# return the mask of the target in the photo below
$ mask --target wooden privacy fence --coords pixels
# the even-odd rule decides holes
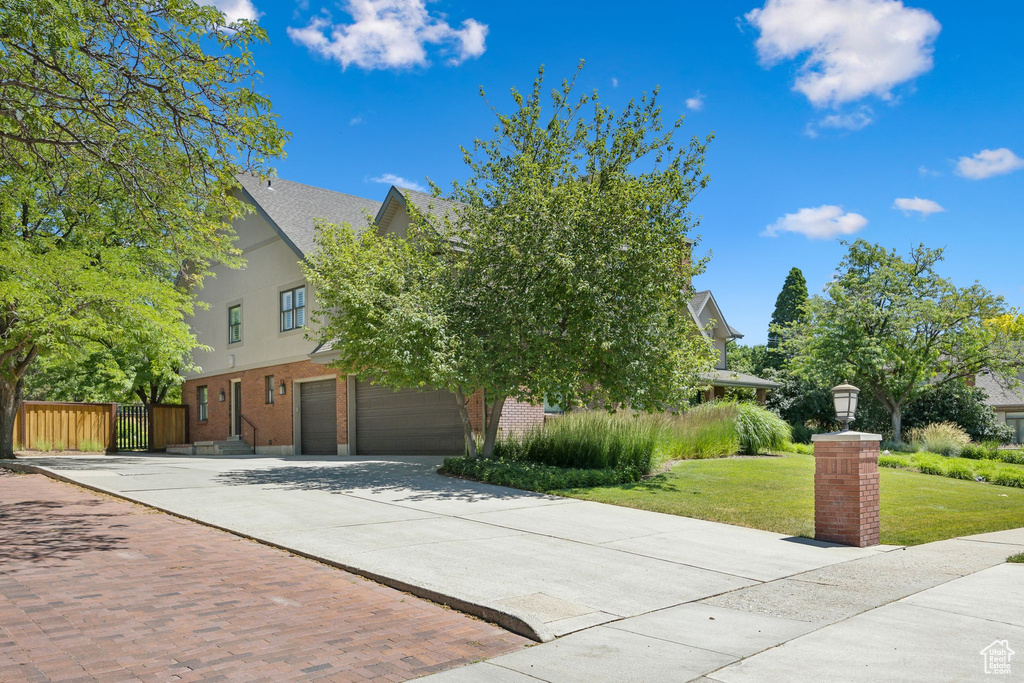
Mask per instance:
[[[181,444],[189,442],[188,425],[187,419],[188,411],[187,406],[181,405],[149,405],[149,450],[165,450],[168,445]]]
[[[52,448],[61,447],[70,450],[79,450],[83,443],[89,442],[109,450],[117,450],[114,437],[116,424],[116,404],[111,403],[101,404],[58,402],[24,401],[15,421],[14,437],[23,447],[33,449],[44,447]]]
[[[130,405],[33,401],[24,401],[15,421],[14,438],[23,448],[42,449],[81,450],[83,445],[98,446],[109,452],[121,450],[164,450],[168,445],[187,443],[189,438],[187,406],[177,405]]]

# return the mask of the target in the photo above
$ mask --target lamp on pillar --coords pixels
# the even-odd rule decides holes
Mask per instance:
[[[845,383],[832,388],[834,406],[837,419],[842,425],[842,431],[849,431],[849,425],[854,420],[859,399],[859,388],[847,383]]]

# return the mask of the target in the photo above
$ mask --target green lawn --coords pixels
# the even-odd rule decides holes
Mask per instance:
[[[712,460],[682,461],[669,471],[638,483],[596,488],[557,491],[562,495],[613,504],[734,524],[800,536],[813,537],[813,455],[787,455],[779,457],[736,457]],[[881,541],[888,544],[911,545],[965,535],[1020,527],[1024,527],[1024,489],[1020,489],[891,469],[881,468]]]

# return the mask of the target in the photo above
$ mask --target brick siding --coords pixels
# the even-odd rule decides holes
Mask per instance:
[[[192,442],[225,440],[231,435],[231,380],[240,380],[242,385],[242,415],[257,426],[256,440],[258,448],[294,445],[293,420],[293,403],[295,395],[295,380],[332,374],[338,377],[337,388],[338,444],[348,444],[347,385],[346,376],[325,366],[306,361],[236,371],[185,381],[182,390],[182,403],[188,406]],[[544,406],[537,406],[508,399],[505,403],[499,423],[499,429],[504,433],[519,433],[535,426],[544,425]],[[477,392],[470,399],[467,408],[475,431],[482,432],[484,407],[482,392]],[[208,392],[208,421],[198,421],[197,388],[206,385]],[[273,375],[275,388],[274,404],[267,404],[265,400],[265,379],[266,375]],[[243,420],[243,435],[248,443],[252,443],[252,430]],[[286,385],[286,394],[282,396],[276,390],[283,379]],[[221,390],[225,392],[225,402],[218,401]]]
[[[293,381],[324,375],[333,375],[337,377],[338,444],[347,444],[347,384],[345,376],[328,367],[307,360],[243,371],[237,371],[185,381],[182,391],[182,402],[189,406],[190,434],[193,442],[223,440],[230,436],[231,381],[239,379],[242,385],[242,414],[257,426],[257,446],[286,446],[294,444],[293,423],[293,404],[296,386]],[[197,388],[204,385],[208,387],[208,421],[199,422],[197,412]],[[273,374],[275,387],[274,402],[268,405],[265,399],[265,378]],[[244,435],[251,444],[251,428],[243,422]],[[277,394],[282,379],[286,385],[286,395]],[[218,401],[221,390],[225,392],[225,402]]]

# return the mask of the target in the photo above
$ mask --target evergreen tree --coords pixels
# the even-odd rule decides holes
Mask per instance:
[[[808,298],[808,292],[805,279],[800,268],[793,267],[788,274],[781,291],[777,298],[768,334],[768,350],[766,356],[765,366],[777,370],[781,368],[786,359],[786,355],[779,350],[780,338],[785,328],[793,324],[805,320],[804,307]]]

